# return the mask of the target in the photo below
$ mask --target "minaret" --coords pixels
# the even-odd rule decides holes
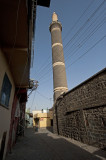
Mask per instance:
[[[63,49],[62,40],[61,36],[62,26],[60,22],[58,22],[58,18],[56,13],[54,11],[52,18],[52,23],[50,24],[50,28],[49,28],[51,33],[52,49],[52,58],[53,72],[53,76],[54,92],[54,103],[58,97],[63,93],[68,91],[66,76],[65,67],[64,58]]]

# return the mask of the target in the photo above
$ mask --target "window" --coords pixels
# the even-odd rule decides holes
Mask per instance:
[[[0,97],[0,104],[6,107],[8,107],[9,103],[10,95],[12,86],[8,77],[6,73],[5,73],[2,86]]]

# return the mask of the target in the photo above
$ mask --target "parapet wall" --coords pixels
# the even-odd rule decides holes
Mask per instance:
[[[64,136],[73,138],[84,143],[85,143],[100,147],[104,147],[106,143],[106,68],[101,71],[87,80],[76,87],[65,94],[59,97],[54,106],[54,133],[57,133]]]

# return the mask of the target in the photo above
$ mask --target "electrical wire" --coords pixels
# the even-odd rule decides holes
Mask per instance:
[[[17,96],[21,87],[25,74],[27,68],[28,62],[29,60],[27,56],[26,64],[25,64],[23,72],[22,77],[20,77],[21,80],[19,85],[18,90],[16,94],[16,96]],[[19,0],[18,6],[17,13],[16,26],[18,25],[17,24],[19,11],[20,1],[22,0]],[[16,41],[14,44],[14,48],[15,46]],[[17,32],[16,33],[16,37],[17,36]],[[17,26],[16,29],[16,30],[17,31]]]
[[[66,39],[70,32],[72,32],[73,29],[75,29],[75,27],[79,22],[81,19],[86,13],[91,6],[94,2],[96,0],[92,0],[87,7],[83,12],[75,23],[70,29],[64,37],[63,39],[63,43],[65,39]]]
[[[96,9],[91,15],[85,22],[78,30],[74,35],[68,42],[65,46],[64,49],[71,43],[69,42],[72,42],[76,37],[84,28],[90,21],[95,15],[99,10],[100,8],[101,10],[101,8],[104,4],[106,1],[104,0]]]
[[[105,35],[100,39],[93,45],[85,52],[72,63],[66,67],[66,70],[71,66],[74,64],[84,56],[95,47],[97,46],[95,45],[97,45],[106,38],[106,35]],[[44,80],[42,83],[44,84]],[[62,73],[62,70],[61,71]],[[49,78],[50,80],[50,77]]]
[[[71,54],[71,57],[70,55],[70,54],[67,56],[66,61],[70,60],[68,59],[70,56],[70,58],[74,56],[72,55],[76,55],[75,54],[78,50],[80,48],[90,39],[88,38],[92,38],[90,37],[94,35],[92,34],[95,34],[98,30],[101,26],[102,28],[102,25],[106,22],[106,18],[97,25],[99,26],[96,26],[94,30],[88,35],[87,35],[85,39],[80,42],[76,47],[77,47],[75,51]],[[102,23],[101,24],[101,22],[102,22]],[[70,51],[70,53],[71,53],[71,52]]]
[[[87,6],[87,7],[84,11],[79,18],[75,23],[71,29],[70,28],[71,32],[74,27],[75,29],[75,27],[80,20],[83,16],[84,14],[85,16],[85,14],[89,8],[90,8],[94,1],[94,0]],[[46,66],[41,69],[44,70],[52,63],[48,63],[50,64],[44,65]],[[64,38],[63,41],[67,35],[69,32],[68,32]],[[41,73],[40,71],[39,74]],[[37,74],[37,76],[38,76],[38,75]]]
[[[103,21],[103,23],[101,23],[102,21],[99,23],[99,25],[97,25],[91,33],[89,35],[86,36],[86,38],[80,42],[80,45],[77,45],[78,48],[75,48],[76,50],[73,52],[73,54],[71,54],[71,56],[69,54],[66,60],[70,60],[68,59],[69,58],[69,56],[72,57],[77,52],[79,48],[81,48],[86,43],[87,40],[89,40],[90,37],[93,36],[94,33],[104,24],[105,21]],[[49,72],[44,73],[41,78],[47,75]],[[97,29],[95,30],[95,29]],[[49,70],[49,71],[51,71]],[[104,19],[105,20],[105,19]],[[95,31],[95,32],[94,31]],[[72,52],[71,52],[72,53]],[[41,80],[41,79],[40,80]]]
[[[102,19],[103,15],[101,15],[105,12],[103,11],[106,11],[105,9],[106,9],[106,7],[100,14],[100,15],[95,18],[95,20],[93,20],[93,21],[86,29],[79,37],[79,38],[73,45],[69,44],[71,45],[71,50],[74,45],[76,48],[79,42],[80,44],[79,40],[82,39],[83,39],[84,35],[87,35],[87,33],[90,33],[88,32],[92,29],[91,27],[94,23],[94,26],[93,27],[98,25],[96,24],[95,26],[95,22],[98,20],[99,20],[100,23],[100,21]],[[65,52],[65,57],[66,55],[66,54],[69,52]],[[100,18],[100,20],[99,19],[97,18]],[[106,14],[104,14],[104,15],[105,15]],[[76,46],[75,45],[76,43]],[[70,50],[69,49],[69,51],[70,51]],[[90,29],[90,30],[89,30],[89,29]]]
[[[103,5],[105,2],[105,0],[97,7],[99,8],[96,8],[96,9],[86,21],[83,25],[83,26],[80,27],[80,28],[74,35],[71,39],[71,41],[70,39],[66,45],[65,45],[64,49],[69,46],[69,44],[77,37],[75,36],[79,36],[78,35],[90,21],[95,15]],[[39,78],[40,79],[42,76]]]
[[[80,45],[78,45],[74,47],[78,47],[78,49],[81,48],[82,44],[86,43],[87,40],[91,37],[93,34],[96,33],[96,31],[104,24],[104,21],[101,20],[100,23],[98,25],[96,25],[96,27],[92,31],[90,27],[90,32],[89,35],[86,35],[86,37],[84,37],[84,39],[80,42]],[[82,55],[79,56],[75,61],[70,64],[66,67],[66,71],[67,69],[78,61],[83,57],[95,47],[96,47],[96,45],[98,45],[104,38],[106,38],[106,35],[102,37],[101,39],[98,40],[95,44],[91,46],[86,52],[84,52]],[[42,85],[43,84],[44,85],[44,83],[46,83],[47,81],[44,81],[44,79],[43,79],[47,74],[51,72],[48,72],[48,71],[51,71],[51,67],[49,69],[48,66],[49,66],[49,64],[51,64],[51,62],[49,62],[50,63],[45,66],[45,67],[42,67],[42,70],[41,71],[44,71],[46,66],[47,68],[46,74],[44,73],[42,75],[45,75],[40,77],[40,80],[42,80],[43,79],[42,83],[40,83]],[[42,97],[43,97],[49,100],[50,99],[44,96],[44,95]],[[85,33],[81,34],[84,35]],[[89,25],[92,25],[93,23]],[[68,56],[67,59],[68,59],[69,55]],[[101,22],[103,22],[102,24]],[[49,77],[49,79],[51,78]],[[81,40],[81,37],[80,37]],[[76,44],[74,43],[74,44]],[[66,48],[68,48],[66,47]],[[43,69],[44,68],[44,70]],[[101,24],[101,25],[100,25]],[[87,29],[86,30],[87,30]],[[81,32],[80,32],[81,33]],[[87,32],[86,32],[87,33]],[[68,45],[69,46],[69,45]],[[39,72],[40,73],[40,72]],[[41,72],[42,73],[42,72]],[[52,78],[52,77],[51,77]],[[40,95],[41,95],[41,94]]]
[[[37,91],[38,94],[44,98],[50,101],[50,98],[49,98],[45,96],[39,92]],[[51,97],[51,99],[52,99],[52,98]]]
[[[34,95],[31,106],[32,109],[33,105],[35,98],[37,90],[36,88]]]
[[[106,35],[105,35],[100,39],[92,46],[84,53],[79,57],[71,64],[65,69],[67,69],[72,65],[74,64],[80,59],[84,56],[90,51],[103,40],[106,38]]]

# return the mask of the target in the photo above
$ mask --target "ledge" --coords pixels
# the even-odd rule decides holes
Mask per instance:
[[[87,107],[81,107],[83,108],[76,107],[72,109],[69,110],[71,111],[68,111],[64,114],[65,116],[71,114],[73,112],[82,110],[86,110],[95,108],[106,107],[106,104],[102,104],[104,105],[99,106],[101,105],[97,106],[93,106]]]

